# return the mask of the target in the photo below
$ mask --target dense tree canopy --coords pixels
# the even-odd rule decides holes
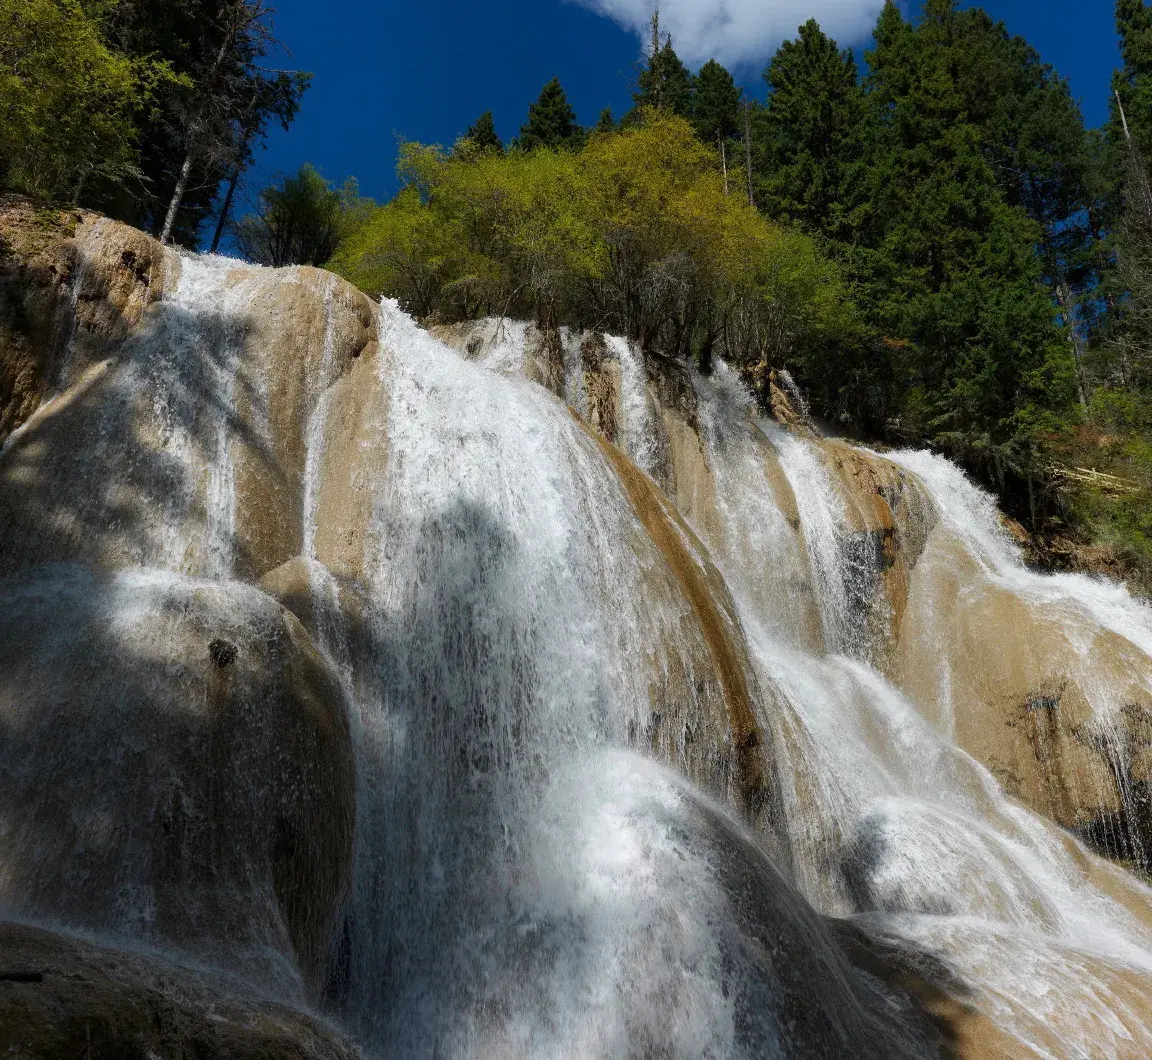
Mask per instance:
[[[166,228],[177,241],[195,246],[224,186],[228,203],[269,122],[291,123],[307,83],[307,75],[264,68],[274,43],[270,9],[260,0],[0,0],[0,161],[2,185],[50,198],[73,199],[158,233]]]
[[[566,147],[578,146],[582,137],[582,131],[576,121],[576,116],[557,77],[553,79],[544,86],[537,101],[530,106],[527,121],[520,129],[519,146],[525,150],[533,150],[541,147],[555,149]]]
[[[371,204],[360,197],[356,182],[349,179],[341,189],[334,189],[313,166],[306,164],[294,175],[283,177],[261,191],[255,209],[240,220],[236,227],[236,242],[246,257],[255,262],[276,267],[297,264],[322,266],[333,256],[341,240],[371,210]]]
[[[122,187],[140,175],[140,124],[154,108],[158,93],[183,87],[166,63],[129,57],[107,47],[102,20],[76,0],[0,0],[0,183],[46,197],[79,200],[86,184]]]
[[[509,313],[534,317],[543,325],[597,326],[628,335],[670,355],[707,360],[714,351],[748,367],[752,376],[805,348],[852,342],[859,324],[837,270],[805,236],[770,223],[739,197],[726,195],[711,150],[699,142],[686,119],[649,109],[622,133],[595,135],[581,152],[525,151],[463,159],[430,146],[406,145],[401,168],[407,187],[342,245],[332,265],[370,292],[394,296],[420,317],[455,319]]]
[[[734,138],[741,132],[740,92],[731,75],[723,66],[714,60],[709,60],[701,68],[694,81],[691,105],[691,118],[698,136],[706,143]]]
[[[867,194],[866,177],[870,157],[876,146],[878,122],[869,105],[851,52],[841,52],[812,19],[800,28],[798,39],[784,42],[763,75],[769,91],[767,106],[757,112],[755,144],[758,200],[766,212],[793,220],[808,229],[850,241],[860,225],[858,215]]]

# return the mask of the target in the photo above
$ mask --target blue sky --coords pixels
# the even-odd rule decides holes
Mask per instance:
[[[513,137],[544,82],[559,75],[582,123],[592,124],[606,105],[618,116],[629,106],[641,45],[632,27],[642,24],[651,0],[586,0],[587,6],[568,0],[425,0],[403,3],[375,0],[343,0],[324,9],[313,0],[277,0],[276,31],[291,51],[290,64],[316,75],[301,112],[288,134],[275,129],[258,161],[253,184],[310,160],[332,181],[355,174],[364,192],[382,200],[394,191],[395,136],[450,144],[483,110],[493,109],[501,136]],[[697,62],[717,52],[753,97],[764,98],[759,74],[779,42],[807,17],[814,14],[844,46],[867,47],[870,27],[883,0],[661,0],[664,22],[673,24],[675,48]],[[1030,42],[1069,80],[1090,124],[1100,124],[1106,116],[1109,77],[1118,60],[1110,0],[985,0],[980,6]],[[714,16],[727,11],[727,25]]]

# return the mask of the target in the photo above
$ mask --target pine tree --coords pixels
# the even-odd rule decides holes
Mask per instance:
[[[758,112],[754,138],[760,178],[757,197],[768,214],[784,216],[811,230],[836,239],[850,240],[859,221],[857,216],[865,189],[865,169],[878,133],[851,51],[840,51],[836,42],[826,36],[814,19],[799,28],[799,38],[781,45],[763,76],[769,89],[768,106]]]
[[[602,111],[596,124],[593,131],[600,134],[609,133],[617,131],[618,125],[613,116],[611,109],[606,107]]]
[[[652,15],[651,28],[651,37],[647,50],[647,64],[640,74],[638,80],[638,91],[632,94],[636,108],[647,107],[672,113],[682,117],[690,117],[693,105],[694,79],[673,48],[670,36],[662,39],[659,27],[659,11]]]
[[[742,128],[742,117],[740,105],[740,92],[728,70],[714,60],[710,60],[701,67],[695,81],[695,89],[692,107],[692,121],[698,135],[706,142],[713,143],[720,139],[726,140],[738,135]]]
[[[520,129],[519,146],[526,151],[542,148],[556,149],[579,146],[582,139],[582,131],[576,123],[576,116],[568,101],[558,78],[554,78],[544,86],[538,99],[529,109],[528,120]]]
[[[1007,204],[1021,208],[1042,228],[1037,246],[1053,299],[1058,304],[1076,361],[1081,404],[1086,404],[1090,388],[1084,372],[1086,327],[1099,315],[1100,286],[1109,251],[1102,235],[1102,204],[1098,197],[1092,142],[1066,80],[1058,75],[1023,38],[1010,36],[1004,24],[995,22],[977,7],[954,13],[949,62],[964,99],[966,119],[979,129],[984,154],[994,171]]]
[[[1116,0],[1115,18],[1123,66],[1113,74],[1109,119],[1105,127],[1100,158],[1100,174],[1106,227],[1119,227],[1126,223],[1126,192],[1131,185],[1128,174],[1130,146],[1143,161],[1152,158],[1152,9],[1141,0]]]
[[[1152,9],[1141,0],[1116,0],[1115,17],[1123,66],[1114,75],[1110,119],[1108,125],[1109,139],[1119,145],[1125,141],[1120,113],[1121,104],[1133,140],[1145,157],[1152,157]]]
[[[970,121],[964,89],[958,78],[957,49],[965,47],[952,0],[929,0],[919,27],[906,23],[889,0],[877,25],[876,47],[868,56],[872,96],[890,134],[874,168],[871,186],[877,228],[873,235],[877,278],[870,293],[875,318],[891,338],[911,342],[898,366],[904,377],[903,413],[907,432],[1001,468],[1005,461],[1027,462],[1027,431],[1043,409],[1062,414],[1074,392],[1072,360],[1056,329],[1035,246],[1043,233],[1020,206],[1006,202],[1001,179],[988,159],[980,129]]]
[[[469,127],[464,137],[471,142],[476,150],[483,152],[503,153],[503,144],[495,130],[493,111],[487,110]]]

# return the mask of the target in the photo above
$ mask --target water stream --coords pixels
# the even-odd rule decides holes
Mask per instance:
[[[928,1056],[941,1045],[905,996],[847,961],[831,920],[838,917],[908,954],[1023,1055],[1122,1058],[1152,1055],[1152,892],[1133,874],[1097,858],[980,760],[965,726],[989,704],[977,677],[994,647],[993,605],[1061,664],[1067,685],[1084,691],[1086,727],[1114,753],[1120,804],[1136,809],[1131,740],[1118,728],[1139,691],[1152,693],[1152,612],[1120,587],[1079,576],[1045,577],[1025,569],[988,499],[945,460],[924,453],[858,454],[914,484],[927,530],[918,556],[895,555],[859,517],[860,505],[822,440],[761,422],[736,374],[720,363],[708,378],[686,371],[659,388],[660,367],[623,339],[603,339],[592,365],[585,335],[560,335],[553,392],[529,377],[543,363],[533,328],[505,320],[478,323],[459,353],[385,301],[377,322],[381,351],[356,385],[387,395],[387,423],[331,459],[349,413],[334,344],[335,281],[323,292],[324,346],[305,379],[295,527],[312,597],[312,633],[340,680],[356,747],[356,826],[351,883],[334,941],[328,1004],[372,1058]],[[239,436],[254,446],[268,433],[270,385],[249,366],[242,315],[272,274],[193,256],[144,330],[127,344],[94,434],[107,485],[77,502],[105,515],[140,463],[128,454],[133,430],[158,439],[167,498],[122,566],[168,572],[117,576],[184,601],[204,589],[168,581],[180,574],[233,586],[241,505],[233,463]],[[359,479],[366,525],[335,527],[363,548],[359,571],[334,573],[320,559],[341,510],[326,505],[325,474],[383,453]],[[247,587],[234,603],[273,623],[278,611]],[[881,631],[868,616],[882,594],[887,624]],[[22,439],[2,459],[25,459]],[[1131,835],[1124,856],[1144,856]]]

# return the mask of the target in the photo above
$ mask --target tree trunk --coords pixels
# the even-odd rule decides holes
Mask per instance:
[[[1079,401],[1083,409],[1087,410],[1088,405],[1083,363],[1084,355],[1082,338],[1077,329],[1073,309],[1071,293],[1062,274],[1055,285],[1056,298],[1069,333],[1073,354]]]
[[[79,205],[81,197],[86,180],[89,171],[89,167],[85,167],[81,169],[73,195],[72,202],[75,205]]]
[[[723,134],[718,132],[718,137],[721,157],[724,188],[724,192],[727,197],[729,192],[728,175],[726,160],[726,152]]]
[[[239,0],[230,11],[232,17],[210,72],[201,84],[196,86],[198,91],[211,97],[216,83],[216,77],[239,31],[245,24],[249,25],[259,17],[263,9],[261,4],[257,6],[246,21],[242,14],[249,14],[246,0]],[[193,121],[190,131],[189,147],[167,213],[160,240],[165,245],[169,242],[177,213],[186,192],[193,162],[195,138],[199,131],[197,127],[198,121]],[[203,107],[199,113],[203,115]]]
[[[224,201],[211,244],[209,253],[213,254],[217,253],[225,229],[240,175],[240,166],[236,165],[230,178]]]
[[[744,110],[745,142],[745,150],[747,171],[749,205],[755,207],[753,192],[753,176],[751,152],[750,121],[750,102],[745,99]]]
[[[178,210],[185,194],[192,167],[192,154],[188,153],[184,161],[168,210],[160,238],[161,244],[165,245],[169,243]]]

